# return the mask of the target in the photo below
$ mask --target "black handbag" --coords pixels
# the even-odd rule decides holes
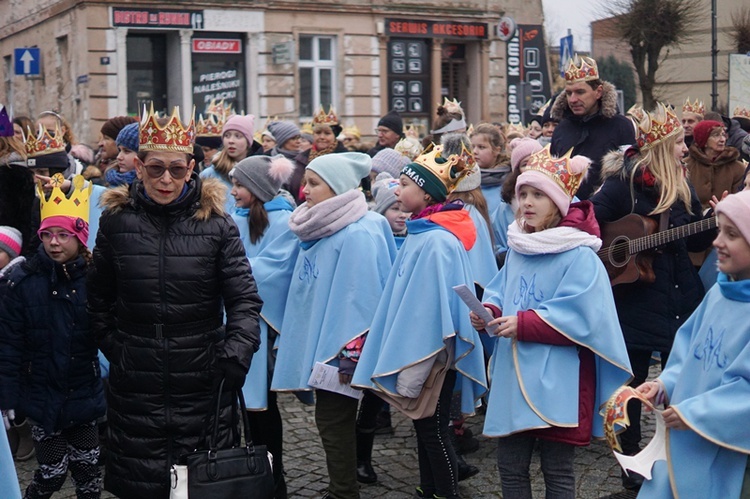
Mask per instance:
[[[222,381],[217,394],[217,401],[213,429],[208,441],[208,450],[200,450],[181,456],[187,467],[188,497],[204,499],[227,499],[240,497],[244,499],[269,499],[274,497],[274,481],[272,468],[266,446],[253,445],[244,398],[241,390],[237,390],[232,409],[232,426],[234,447],[227,449],[217,449],[221,395],[224,382]],[[242,444],[239,429],[239,421],[235,420],[237,399],[238,398],[245,435],[244,447]]]

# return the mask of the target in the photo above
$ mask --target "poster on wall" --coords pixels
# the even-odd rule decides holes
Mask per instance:
[[[243,40],[238,36],[234,38],[228,37],[226,33],[216,37],[207,36],[201,32],[201,36],[192,38],[192,77],[193,101],[196,108],[196,115],[203,114],[212,100],[224,100],[225,106],[230,104],[237,114],[245,109],[245,88],[246,84],[243,48]]]
[[[532,116],[551,98],[551,81],[548,66],[548,60],[545,46],[543,25],[518,25],[515,35],[506,43],[507,67],[507,120],[511,123],[522,123],[527,124]],[[523,111],[521,99],[521,83],[526,83],[532,97],[527,101],[529,109]]]
[[[729,102],[728,110],[731,116],[737,108],[750,109],[750,54],[729,54]]]
[[[391,39],[388,44],[388,90],[389,108],[396,111],[405,116],[415,116],[428,115],[430,111],[430,74],[428,45],[424,40],[406,39]]]

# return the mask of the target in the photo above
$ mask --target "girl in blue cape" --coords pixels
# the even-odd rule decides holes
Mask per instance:
[[[665,369],[656,380],[644,383],[636,389],[655,403],[665,403],[668,407],[662,412],[667,429],[667,460],[654,463],[651,480],[644,481],[639,496],[651,498],[698,497],[709,499],[746,497],[750,484],[743,484],[750,448],[750,435],[746,428],[750,413],[750,328],[747,319],[750,308],[750,191],[730,195],[716,205],[719,233],[713,244],[717,251],[719,278],[696,310],[678,331]]]
[[[458,498],[457,458],[449,436],[449,410],[454,387],[461,391],[462,413],[473,414],[480,398],[487,391],[483,356],[477,333],[471,328],[466,307],[451,288],[458,285],[474,286],[467,254],[477,238],[472,219],[461,202],[446,203],[447,194],[466,173],[462,159],[457,156],[441,157],[442,146],[437,146],[431,153],[421,155],[403,169],[396,195],[404,209],[415,213],[407,223],[408,235],[395,261],[379,303],[352,385],[370,389],[392,401],[407,402],[434,396],[436,405],[429,416],[413,419],[417,436],[420,485],[417,490],[420,497]],[[446,369],[443,382],[425,383],[434,367]]]
[[[293,272],[281,328],[276,366],[271,387],[276,391],[313,391],[308,382],[313,368],[318,362],[337,367],[340,385],[349,383],[361,351],[362,339],[369,329],[396,251],[390,228],[385,218],[369,211],[364,195],[358,188],[361,179],[369,175],[372,160],[366,154],[349,152],[319,156],[306,166],[304,193],[306,201],[293,212],[289,220],[289,226],[302,242]],[[339,499],[359,498],[356,474],[355,429],[358,400],[332,391],[316,390],[315,418],[325,452],[330,482],[328,490],[329,497]]]
[[[15,468],[15,465],[7,436],[7,430],[10,429],[10,421],[5,422],[6,418],[4,414],[3,419],[5,424],[0,425],[0,497],[11,499],[21,499],[21,494],[19,484]]]
[[[375,205],[371,210],[382,215],[387,219],[392,231],[397,249],[400,249],[407,235],[406,221],[411,214],[403,209],[401,205],[396,198],[395,193],[399,183],[397,179],[395,179],[387,172],[381,172],[376,178],[373,184],[372,189]]]
[[[282,454],[283,428],[275,392],[270,391],[270,383],[275,364],[276,346],[294,266],[299,247],[299,241],[289,228],[288,221],[293,209],[291,203],[278,193],[281,185],[291,177],[294,167],[289,160],[280,155],[272,158],[268,156],[253,156],[240,160],[229,173],[233,186],[231,191],[236,207],[232,217],[237,225],[263,302],[260,325],[261,348],[256,352],[247,375],[243,391],[249,413],[250,428],[255,443],[266,445],[273,456],[273,468],[276,487],[276,498],[286,497],[286,485],[284,480]]]
[[[497,326],[495,347],[490,367],[491,385],[484,430],[487,436],[498,437],[498,462],[503,498],[531,498],[529,466],[533,449],[538,440],[547,497],[575,498],[574,447],[588,445],[592,436],[603,436],[603,423],[597,410],[615,390],[631,378],[630,367],[617,316],[607,273],[597,254],[602,242],[590,202],[570,203],[590,163],[584,156],[552,158],[548,147],[532,155],[516,182],[517,221],[508,228],[508,252],[505,265],[484,292],[485,308],[495,318],[487,324],[472,312],[472,324],[479,330],[492,326]]]

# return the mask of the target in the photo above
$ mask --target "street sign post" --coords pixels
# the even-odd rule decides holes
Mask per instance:
[[[15,75],[35,76],[40,74],[40,49],[36,47],[30,47],[26,48],[18,48],[14,49],[14,55]]]
[[[573,58],[573,34],[568,35],[560,39],[560,75],[563,77],[568,64],[569,60]]]

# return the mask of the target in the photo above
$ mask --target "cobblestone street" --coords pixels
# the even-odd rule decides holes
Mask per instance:
[[[313,407],[302,406],[293,395],[281,394],[279,400],[285,424],[285,463],[290,497],[320,497],[328,484],[322,447],[315,428]],[[390,499],[402,499],[415,497],[414,488],[418,483],[418,465],[416,455],[416,437],[411,422],[394,410],[393,417],[394,433],[390,435],[380,435],[376,437],[373,455],[373,463],[379,479],[376,484],[361,486],[361,499],[385,498]],[[578,448],[576,455],[577,497],[582,499],[608,497],[614,494],[619,498],[636,497],[623,493],[620,482],[620,470],[605,441],[596,441],[586,448]],[[500,486],[496,466],[496,445],[493,440],[478,436],[481,443],[479,450],[466,456],[466,461],[480,468],[480,474],[460,483],[460,494],[463,499],[500,497]],[[534,497],[544,497],[544,486],[537,455],[532,464],[532,472]],[[16,464],[23,489],[29,483],[36,465],[35,459]],[[480,435],[483,423],[483,416],[476,416],[467,420],[467,425],[475,435]],[[75,494],[69,477],[64,489],[53,498],[75,498]],[[111,494],[103,493],[102,498],[112,498]]]

